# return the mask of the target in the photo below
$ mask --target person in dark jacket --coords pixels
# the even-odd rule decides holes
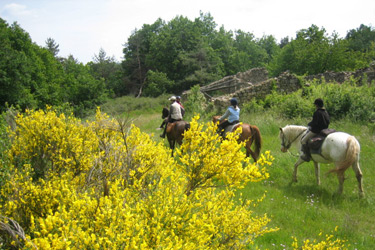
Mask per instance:
[[[314,101],[314,103],[316,107],[316,111],[314,112],[312,121],[308,123],[309,130],[301,140],[301,153],[302,153],[300,157],[305,161],[310,161],[311,156],[310,155],[309,149],[307,144],[309,139],[310,139],[318,134],[322,130],[328,128],[330,122],[330,118],[328,113],[324,107],[324,103],[322,99],[319,98]]]

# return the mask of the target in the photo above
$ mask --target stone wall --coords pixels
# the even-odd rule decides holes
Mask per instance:
[[[210,96],[210,94],[214,92],[218,92],[222,94],[230,94],[242,89],[246,88],[264,81],[268,79],[268,71],[264,68],[254,68],[245,72],[240,72],[235,75],[225,77],[208,85],[202,87],[199,89],[207,95],[205,96]]]
[[[287,72],[282,73],[279,77],[268,79],[261,81],[265,77],[267,71],[264,69],[257,68],[257,72],[262,72],[261,76],[256,84],[251,84],[228,94],[217,97],[211,99],[216,106],[224,107],[228,106],[230,98],[234,97],[238,99],[240,103],[248,102],[253,98],[261,98],[271,93],[272,89],[276,88],[278,92],[290,93],[295,91],[302,87],[302,83],[300,79],[294,75]],[[358,85],[375,83],[375,63],[368,68],[362,69],[355,72],[326,72],[322,74],[307,76],[303,79],[307,82],[315,80],[314,79],[321,83],[324,79],[325,82],[333,82],[342,83],[353,78]]]
[[[201,92],[205,94],[206,98],[214,102],[215,105],[224,107],[228,106],[230,98],[234,97],[238,99],[240,103],[248,102],[253,98],[261,98],[271,93],[272,89],[276,88],[278,92],[290,93],[295,91],[302,87],[301,79],[288,72],[284,72],[276,78],[269,78],[267,70],[264,68],[255,68],[244,72],[240,72],[235,75],[225,77],[222,79],[200,88]],[[367,68],[361,69],[354,72],[334,72],[330,71],[320,74],[307,76],[303,78],[305,82],[309,82],[315,80],[320,83],[325,82],[335,82],[340,84],[353,78],[358,85],[369,84],[375,84],[375,61]],[[190,91],[186,91],[182,94],[185,99]],[[213,97],[210,95],[217,95],[221,95],[217,97]]]
[[[214,98],[211,100],[214,102],[215,106],[219,106],[224,107],[228,105],[230,98],[234,97],[238,99],[239,103],[249,102],[253,98],[261,98],[271,93],[272,89],[276,87],[278,91],[286,93],[290,93],[295,91],[301,87],[300,79],[293,75],[287,72],[285,72],[276,78],[271,78],[264,81],[260,83],[242,89],[230,94]]]

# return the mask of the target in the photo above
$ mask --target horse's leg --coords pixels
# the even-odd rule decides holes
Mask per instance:
[[[293,182],[297,182],[297,174],[298,166],[304,162],[300,157],[297,162],[296,162],[294,166],[293,177]]]
[[[318,185],[320,185],[321,181],[320,183],[320,167],[319,163],[314,161],[315,173],[317,184]]]
[[[174,140],[168,138],[169,146],[169,147],[172,151],[172,154],[171,154],[173,157],[174,142]]]
[[[172,153],[172,158],[173,156],[174,151],[175,147],[175,144],[176,140],[172,140],[172,147],[171,145]]]
[[[255,154],[256,153],[251,150],[252,141],[251,139],[247,141],[245,145],[246,149],[246,157],[249,157],[251,154],[252,159],[253,157],[254,162],[257,162],[257,158]]]
[[[364,193],[362,179],[362,172],[360,168],[359,161],[357,160],[352,164],[352,168],[354,171],[355,172],[358,183],[359,190],[359,194],[362,198],[364,195]]]
[[[339,183],[339,188],[338,186],[337,194],[341,195],[343,191],[343,186],[345,179],[344,172],[338,172],[337,175]]]

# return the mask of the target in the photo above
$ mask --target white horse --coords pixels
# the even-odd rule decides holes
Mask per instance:
[[[343,190],[343,184],[345,179],[344,172],[351,166],[355,173],[358,182],[360,196],[364,195],[362,184],[362,174],[359,163],[360,145],[355,137],[343,132],[335,132],[330,134],[329,134],[322,144],[320,154],[312,153],[311,157],[314,163],[317,183],[320,186],[320,167],[319,163],[335,163],[336,168],[329,171],[337,173],[339,183],[338,194],[341,194]],[[304,126],[289,125],[280,129],[279,137],[281,141],[281,152],[287,152],[291,145],[295,145],[299,150],[301,147],[301,139],[308,130],[308,128]],[[293,181],[297,183],[297,172],[298,166],[304,162],[300,157],[294,165]]]

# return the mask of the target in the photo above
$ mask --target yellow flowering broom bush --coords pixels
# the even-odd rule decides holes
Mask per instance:
[[[320,232],[318,236],[319,236],[320,240],[315,239],[311,240],[307,239],[303,241],[303,243],[299,247],[298,240],[296,237],[292,237],[293,241],[292,245],[293,249],[298,250],[298,249],[307,250],[347,250],[348,248],[346,244],[346,242],[348,241],[337,238],[332,234],[327,234],[323,235],[323,232]],[[338,228],[337,226],[333,231],[337,232]]]
[[[197,117],[192,120],[190,130],[185,133],[185,140],[175,158],[170,157],[170,150],[160,143],[155,142],[138,128],[120,121],[113,120],[98,110],[95,121],[83,123],[77,119],[56,114],[52,109],[44,111],[29,111],[17,117],[17,129],[10,133],[13,144],[8,153],[12,163],[11,170],[6,183],[1,189],[1,223],[5,224],[16,220],[25,232],[16,233],[16,238],[5,241],[5,247],[16,247],[26,249],[226,249],[231,248],[242,249],[253,243],[255,239],[265,233],[277,230],[267,226],[270,220],[267,215],[255,216],[251,210],[262,198],[256,201],[246,200],[235,196],[236,191],[252,181],[259,181],[268,177],[266,170],[272,163],[273,159],[269,152],[262,155],[258,163],[250,163],[241,149],[243,145],[237,143],[238,134],[233,134],[224,142],[217,135],[215,125],[211,123],[204,125],[200,124]]]

